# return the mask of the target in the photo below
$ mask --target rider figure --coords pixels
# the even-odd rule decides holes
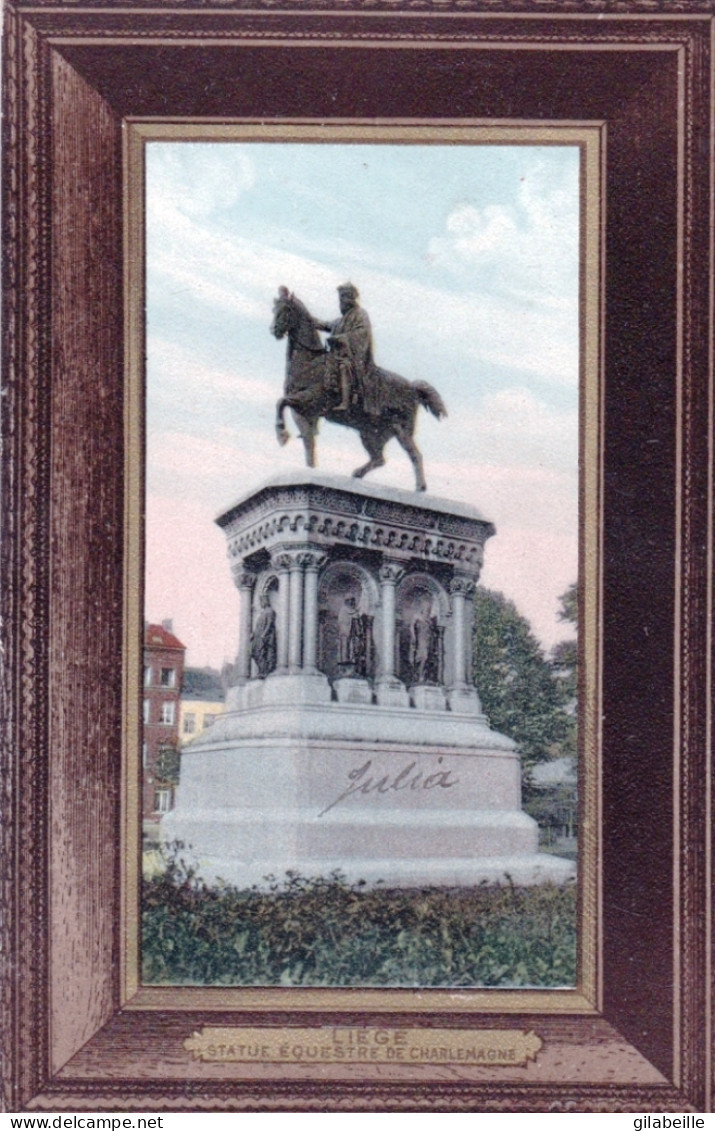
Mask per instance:
[[[372,332],[369,318],[366,311],[358,304],[359,292],[353,284],[349,283],[337,287],[341,317],[333,322],[315,322],[316,328],[330,332],[329,342],[332,354],[337,362],[341,396],[341,401],[333,411],[341,412],[350,409],[351,395],[354,391],[365,412],[372,415],[379,415],[381,407],[379,401],[373,356]]]

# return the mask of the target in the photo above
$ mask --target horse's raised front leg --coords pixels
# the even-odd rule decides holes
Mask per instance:
[[[394,430],[396,438],[408,455],[413,465],[416,479],[416,491],[426,491],[427,487],[424,475],[422,456],[414,441],[411,429],[407,426],[397,425]]]
[[[306,465],[312,469],[316,466],[315,453],[315,442],[317,431],[316,421],[304,416],[294,408],[293,413],[294,420],[298,429],[303,442],[305,451]]]
[[[275,425],[276,435],[279,443],[282,447],[287,443],[290,438],[290,433],[286,427],[283,414],[288,402],[284,396],[277,402],[276,409],[276,418]]]
[[[367,463],[358,468],[352,473],[353,477],[361,478],[371,471],[384,465],[386,461],[383,454],[383,450],[389,436],[379,435],[372,431],[361,431],[360,434],[361,441],[371,458]]]

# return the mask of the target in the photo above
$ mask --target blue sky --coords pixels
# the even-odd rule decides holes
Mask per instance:
[[[286,348],[268,333],[277,286],[288,285],[319,318],[337,317],[337,284],[352,280],[372,321],[377,362],[411,379],[427,379],[442,393],[450,415],[440,423],[423,413],[418,429],[430,493],[472,503],[497,525],[497,534],[488,544],[482,582],[512,597],[546,647],[567,634],[556,618],[559,596],[576,577],[578,466],[578,151],[575,146],[335,144],[158,141],[147,144],[147,614],[152,621],[172,617],[192,664],[219,663],[235,654],[239,613],[221,534],[212,519],[234,499],[271,475],[304,466],[299,440],[279,449],[273,431],[274,408],[282,386]],[[322,425],[318,466],[328,474],[347,474],[364,459],[357,435],[337,426]],[[412,468],[394,441],[386,465],[372,480],[412,489]]]

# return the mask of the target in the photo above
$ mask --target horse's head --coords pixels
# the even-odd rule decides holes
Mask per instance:
[[[297,327],[300,317],[295,298],[286,287],[280,286],[278,296],[273,303],[273,320],[269,331],[279,340],[284,337]]]

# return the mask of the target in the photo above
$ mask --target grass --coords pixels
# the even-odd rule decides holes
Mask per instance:
[[[268,876],[268,890],[240,890],[228,885],[207,885],[177,852],[167,858],[165,869],[145,876],[142,915],[142,963],[144,983],[165,985],[455,987],[567,987],[576,984],[576,885],[517,888],[511,883],[463,889],[386,890],[349,883],[337,872],[326,878],[308,879],[289,872],[282,882]]]

